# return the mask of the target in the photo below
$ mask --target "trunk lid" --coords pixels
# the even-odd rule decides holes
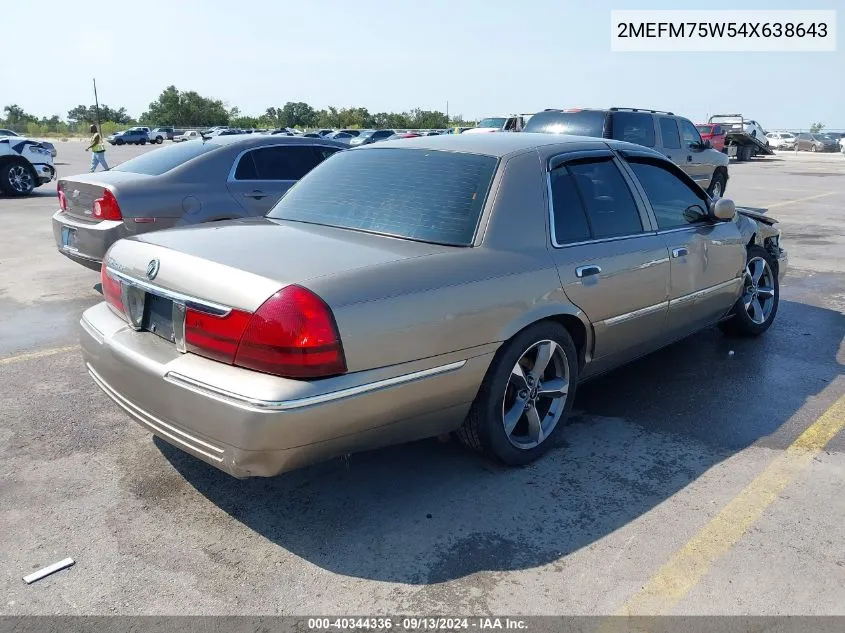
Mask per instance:
[[[308,280],[395,261],[451,251],[456,248],[304,223],[259,218],[250,220],[223,222],[204,226],[180,228],[145,234],[117,242],[107,254],[106,265],[126,275],[176,293],[252,312],[280,288],[293,283],[306,284]],[[158,260],[158,269],[153,280],[148,279],[147,270],[153,260]]]
[[[70,178],[60,178],[58,184],[66,196],[67,202],[67,214],[75,219],[95,223],[100,221],[93,218],[93,202],[102,196],[105,189],[109,188],[120,203],[119,188],[121,183],[151,177],[144,175],[125,172],[109,171],[90,174],[77,175]]]

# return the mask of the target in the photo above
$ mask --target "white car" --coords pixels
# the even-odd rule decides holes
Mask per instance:
[[[790,150],[794,149],[797,140],[795,135],[789,132],[772,132],[765,135],[769,142],[770,146],[775,149]]]
[[[0,137],[0,192],[13,196],[25,196],[31,194],[34,189],[55,179],[56,172],[51,151],[38,141],[18,136]]]
[[[478,122],[477,126],[464,131],[463,133],[468,134],[498,132],[521,132],[527,120],[532,115],[509,115],[511,116],[493,117],[485,118]]]
[[[183,134],[175,135],[173,139],[174,142],[179,142],[202,138],[201,137],[201,132],[194,130],[187,130]]]

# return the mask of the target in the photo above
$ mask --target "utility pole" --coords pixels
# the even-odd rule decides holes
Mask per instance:
[[[100,120],[98,100],[97,89],[96,84],[96,80],[94,77],[93,81],[95,101],[95,111],[97,131],[102,138],[102,132],[100,126]]]
[[[450,122],[449,113],[449,103],[447,99],[446,104],[446,111],[447,123],[447,127],[448,127]]]

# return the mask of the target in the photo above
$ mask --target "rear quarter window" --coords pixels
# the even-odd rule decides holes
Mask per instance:
[[[221,146],[216,144],[204,142],[198,140],[175,144],[159,149],[154,150],[116,166],[111,170],[143,174],[153,176],[161,175],[176,168],[193,159],[217,149]]]
[[[268,214],[269,218],[297,221],[388,235],[403,238],[465,247],[471,244],[498,162],[496,157],[465,153],[419,149],[378,148],[340,152],[313,170],[286,194]]]

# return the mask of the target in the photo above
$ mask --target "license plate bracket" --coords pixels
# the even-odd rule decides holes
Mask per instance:
[[[173,300],[147,293],[145,302],[144,311],[143,329],[148,331],[164,339],[175,343],[176,341],[173,319]]]
[[[62,247],[74,250],[76,250],[75,244],[76,240],[76,230],[72,228],[66,227],[62,227],[61,232],[61,239]]]

